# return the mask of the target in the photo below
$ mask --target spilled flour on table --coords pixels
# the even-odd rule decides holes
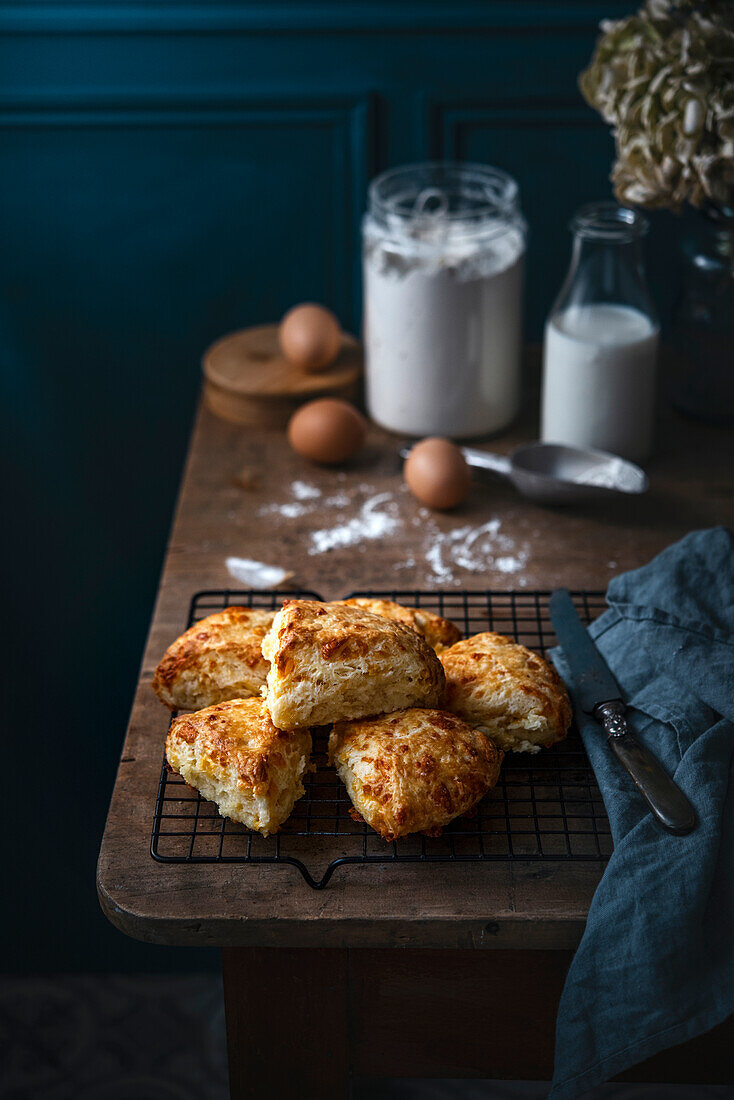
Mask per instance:
[[[463,525],[446,532],[442,531],[435,522],[430,512],[422,509],[418,519],[426,532],[424,555],[433,575],[426,578],[427,582],[445,584],[456,583],[455,569],[473,573],[483,573],[489,570],[506,574],[513,574],[522,571],[528,561],[529,553],[526,545],[518,547],[513,539],[501,532],[501,520],[496,518],[480,526]]]
[[[429,568],[424,580],[427,585],[460,585],[463,573],[511,575],[523,573],[530,557],[529,542],[515,540],[503,532],[501,519],[494,518],[481,525],[460,524],[446,531],[441,527],[436,514],[425,508],[415,509],[415,503],[404,484],[394,492],[377,490],[372,484],[364,483],[348,487],[345,474],[340,472],[335,479],[339,484],[330,492],[324,492],[315,485],[301,479],[293,481],[289,487],[291,500],[261,505],[258,516],[275,515],[294,520],[318,514],[319,528],[304,532],[309,557],[353,547],[366,548],[368,544],[386,540],[413,527],[412,553],[394,566],[394,570],[413,570],[424,564]],[[525,582],[522,577],[515,577],[515,583],[522,587]]]
[[[400,525],[398,505],[392,494],[385,492],[372,497],[363,504],[358,515],[341,524],[315,531],[310,534],[309,555],[319,554],[330,550],[354,545],[366,541],[385,538],[394,532]]]
[[[250,559],[244,559],[236,557],[228,557],[225,563],[228,571],[236,580],[250,588],[264,590],[279,586],[294,576],[293,572],[287,571],[280,567]]]
[[[257,511],[259,516],[276,514],[285,518],[294,519],[310,514],[315,510],[317,501],[321,500],[321,490],[316,486],[299,479],[292,482],[290,490],[294,500],[281,503],[274,502],[263,506]]]
[[[302,501],[319,499],[321,496],[321,491],[315,486],[301,480],[295,480],[291,486],[291,491],[296,500]]]
[[[273,504],[261,507],[258,511],[259,516],[270,514],[276,514],[285,518],[293,519],[310,514],[314,509],[298,502],[287,503]]]

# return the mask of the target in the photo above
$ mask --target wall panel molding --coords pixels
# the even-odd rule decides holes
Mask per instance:
[[[437,0],[356,0],[323,0],[319,3],[280,2],[182,3],[78,3],[18,2],[0,4],[0,32],[20,34],[104,34],[249,33],[253,34],[310,33],[497,33],[507,29],[526,33],[585,32],[597,26],[601,19],[631,12],[633,5],[623,0],[546,2],[535,0],[464,0],[460,4]]]
[[[295,98],[262,94],[256,90],[225,89],[194,93],[189,89],[175,87],[142,94],[132,90],[106,93],[97,89],[84,89],[70,93],[62,89],[39,92],[29,91],[3,96],[0,100],[0,120],[5,124],[28,125],[36,117],[45,125],[66,125],[70,120],[82,125],[103,121],[110,125],[127,125],[133,122],[140,125],[184,124],[204,118],[225,124],[229,121],[297,121],[337,125],[345,122],[365,132],[373,113],[375,96],[370,93],[355,96],[318,94]]]
[[[331,132],[331,155],[330,178],[336,182],[335,192],[341,200],[329,207],[333,219],[324,235],[329,238],[334,307],[343,318],[358,314],[360,279],[357,229],[365,201],[367,185],[375,170],[374,145],[375,98],[372,94],[302,99],[274,98],[238,94],[194,97],[173,90],[157,95],[101,95],[97,93],[27,95],[0,104],[0,130],[73,130],[81,128],[108,130],[159,129],[164,132],[204,127],[210,130],[242,131],[243,135],[256,128],[292,130],[302,133],[311,129]],[[292,185],[299,186],[296,174]]]
[[[419,107],[431,158],[464,159],[467,140],[472,131],[513,127],[532,129],[551,127],[600,129],[603,125],[598,115],[581,100],[579,96],[558,98],[538,97],[504,100],[489,98],[484,100],[447,99],[429,96],[421,98]]]

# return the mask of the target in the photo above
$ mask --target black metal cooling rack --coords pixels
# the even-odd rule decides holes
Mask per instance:
[[[610,830],[601,795],[578,732],[573,728],[565,742],[536,754],[507,754],[499,781],[471,815],[454,820],[438,838],[412,836],[387,844],[364,823],[351,819],[349,796],[325,757],[329,730],[314,730],[313,770],[303,782],[307,790],[278,834],[265,838],[219,815],[215,805],[204,800],[178,776],[162,768],[156,804],[151,845],[152,858],[165,863],[285,864],[297,867],[310,887],[323,889],[337,868],[353,864],[494,861],[606,861],[613,850]],[[455,622],[465,636],[487,630],[499,631],[544,654],[556,643],[548,612],[549,591],[495,592],[392,590],[355,592],[351,595],[385,598],[433,611]],[[288,597],[322,598],[310,591],[271,593],[221,590],[198,592],[191,601],[189,625],[214,612],[234,604],[274,610]],[[602,593],[578,591],[571,594],[584,622],[589,623],[607,607]]]

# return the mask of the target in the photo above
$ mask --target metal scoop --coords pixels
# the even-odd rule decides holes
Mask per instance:
[[[585,501],[619,495],[625,496],[638,495],[647,491],[650,482],[641,467],[608,452],[537,441],[519,447],[506,456],[471,448],[461,448],[467,463],[473,468],[486,470],[509,479],[520,493],[539,503],[558,504]],[[410,448],[403,448],[400,453],[405,459]]]

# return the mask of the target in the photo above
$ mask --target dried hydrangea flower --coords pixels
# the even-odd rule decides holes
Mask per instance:
[[[701,4],[690,0],[648,0],[637,14],[618,21],[605,21],[589,67],[579,77],[583,97],[613,126],[618,156],[612,174],[615,193],[620,202],[651,207],[668,207],[678,211],[687,200],[697,207],[709,202],[721,207],[734,203],[734,0],[710,0]]]

